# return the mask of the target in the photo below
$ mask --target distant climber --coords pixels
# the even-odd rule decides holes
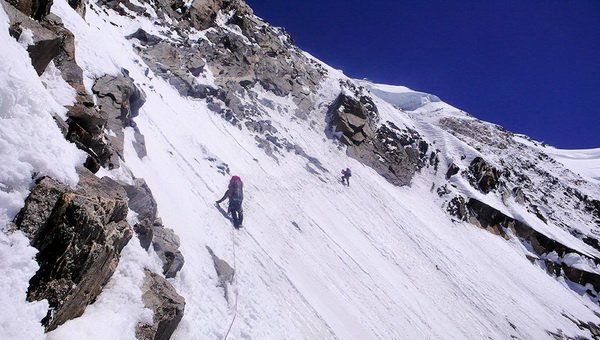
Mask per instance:
[[[243,183],[239,176],[233,176],[231,179],[227,190],[223,196],[220,200],[216,201],[217,206],[218,205],[227,198],[229,202],[228,209],[228,213],[230,213],[233,221],[234,226],[237,230],[242,227],[243,217],[243,211],[242,207],[243,197]]]
[[[351,176],[351,171],[349,168],[345,168],[347,169],[341,171],[342,175],[341,181],[342,179],[342,184],[345,184],[349,186],[349,179]]]

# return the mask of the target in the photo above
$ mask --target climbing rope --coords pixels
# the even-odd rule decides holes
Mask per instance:
[[[227,340],[233,325],[236,319],[237,313],[238,290],[237,279],[238,274],[237,271],[236,263],[235,242],[235,232],[233,228],[232,231],[232,239],[233,259],[234,279],[235,293],[234,314],[226,334],[223,339],[223,340]]]

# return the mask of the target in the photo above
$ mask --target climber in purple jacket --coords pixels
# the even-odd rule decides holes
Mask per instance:
[[[239,176],[233,176],[231,179],[227,190],[223,196],[220,200],[216,201],[217,205],[219,204],[227,198],[229,201],[228,211],[231,215],[233,222],[235,228],[238,229],[242,227],[243,217],[243,211],[242,207],[243,197],[243,183]]]

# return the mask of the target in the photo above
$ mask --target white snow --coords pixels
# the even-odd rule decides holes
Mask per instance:
[[[600,148],[579,150],[564,150],[551,147],[547,147],[543,149],[543,151],[572,171],[580,175],[586,179],[594,182],[600,184]]]
[[[52,60],[40,78],[43,84],[58,104],[64,107],[73,105],[76,101],[76,90],[73,88],[62,78],[60,70],[56,68]],[[66,110],[63,109],[58,113],[64,121],[67,119]]]
[[[20,36],[18,40],[19,44],[20,44],[26,49],[29,45],[33,45],[34,44],[33,33],[29,28],[23,28],[22,26],[22,31]]]
[[[272,108],[263,107],[272,123],[286,138],[320,161],[326,171],[315,170],[305,158],[290,152],[268,157],[245,128],[238,129],[207,108],[206,101],[183,98],[164,80],[144,73],[145,67],[125,37],[139,27],[160,32],[143,18],[131,19],[98,11],[92,2],[85,21],[62,0],[55,0],[52,9],[75,35],[78,61],[91,88],[94,77],[118,73],[123,66],[148,97],[135,122],[146,141],[148,155],[140,160],[133,147],[133,128],[125,129],[125,160],[120,169],[98,173],[129,182],[132,175],[145,179],[154,194],[163,223],[179,235],[186,265],[171,282],[186,299],[185,315],[173,339],[222,339],[236,314],[229,339],[421,339],[458,338],[462,339],[549,338],[547,331],[561,330],[569,336],[592,336],[564,317],[562,312],[582,321],[597,321],[598,306],[532,264],[522,255],[529,252],[523,245],[509,242],[467,223],[452,223],[430,190],[437,178],[428,169],[417,175],[410,187],[395,187],[367,167],[350,158],[325,137],[325,109],[307,113],[313,124],[294,118],[294,102],[254,88],[260,98],[272,102]],[[77,178],[69,170],[82,159],[68,156],[73,146],[63,141],[49,114],[57,101],[43,98],[49,93],[38,79],[23,48],[5,33],[0,36],[5,63],[0,64],[0,80],[11,85],[0,89],[0,113],[5,121],[26,117],[12,125],[0,124],[0,157],[8,156],[0,162],[0,207],[6,223],[23,204],[34,168],[73,184]],[[149,321],[150,315],[141,302],[140,286],[144,267],[159,270],[155,255],[144,252],[135,237],[125,249],[117,271],[102,295],[80,316],[47,335],[47,339],[134,339],[136,323]],[[28,280],[37,267],[32,259],[35,252],[21,235],[0,235],[0,267],[6,276],[0,280],[1,302],[16,308],[0,312],[0,334],[19,334],[10,338],[44,339],[37,321],[44,315],[43,303],[31,304],[23,302]],[[449,159],[479,155],[478,151],[434,125],[435,116],[462,114],[433,96],[404,88],[371,84],[382,119],[420,131]],[[232,175],[240,175],[245,183],[244,228],[236,232],[215,205],[230,180],[215,167],[218,162],[228,163]],[[236,269],[236,280],[230,288],[238,300],[225,300],[207,246]],[[339,79],[347,79],[341,72],[324,65],[329,75],[316,95],[321,103],[330,103],[340,92]],[[38,125],[25,133],[49,134],[44,143],[27,145],[19,127],[33,119]],[[588,253],[597,255],[595,250],[581,245],[552,226],[527,221]],[[54,159],[50,164],[21,160],[22,153],[40,148]],[[503,203],[468,188],[468,183],[456,182],[458,190],[498,207]],[[339,184],[338,171],[349,166],[353,173],[349,188]],[[529,215],[512,202],[503,210],[508,216]],[[562,260],[591,269],[591,264],[575,256],[567,256]],[[5,14],[0,10],[0,31],[7,32]],[[200,81],[213,83],[212,74],[206,73]],[[414,108],[411,114],[402,113],[394,107]],[[28,333],[20,337],[18,325]]]
[[[373,94],[387,102],[405,111],[413,111],[426,105],[435,102],[440,102],[440,100],[437,96],[425,93],[415,91],[403,86],[396,86],[380,84],[375,84],[368,81],[360,80],[355,80],[360,84],[364,86]]]

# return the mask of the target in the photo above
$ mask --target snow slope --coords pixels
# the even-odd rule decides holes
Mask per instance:
[[[552,148],[548,148],[544,149],[545,152],[556,160],[575,173],[576,173],[588,180],[600,183],[600,148],[581,150],[564,150]]]
[[[329,172],[311,173],[306,159],[290,153],[274,159],[257,146],[252,136],[216,116],[203,101],[181,97],[169,84],[151,73],[145,75],[146,68],[124,36],[142,27],[152,30],[149,18],[128,19],[111,12],[88,10],[85,22],[68,5],[66,0],[55,0],[53,10],[76,36],[77,57],[88,80],[125,68],[148,97],[135,122],[146,140],[148,155],[140,160],[133,147],[133,129],[126,129],[124,164],[119,169],[100,173],[127,181],[133,176],[144,178],[154,194],[162,221],[179,235],[186,263],[176,278],[170,280],[186,300],[185,315],[173,338],[178,339],[222,339],[234,319],[229,339],[504,339],[509,338],[536,339],[549,338],[547,330],[573,335],[591,336],[561,314],[585,321],[597,321],[600,307],[524,259],[525,249],[466,223],[452,222],[438,204],[437,195],[430,190],[434,176],[429,169],[417,175],[410,187],[394,187],[371,169],[353,160],[324,137],[325,112],[313,112],[318,125],[310,129],[281,111],[271,110],[273,125],[322,164]],[[100,299],[79,318],[70,321],[48,335],[48,339],[133,339],[133,326],[149,316],[139,305],[141,268],[154,266],[152,254],[145,254],[136,244],[129,245],[117,273]],[[404,114],[392,106],[414,105],[414,98],[420,98],[414,114],[454,109],[430,96],[406,91],[410,97],[384,95],[396,91],[378,84],[370,90],[390,103],[377,101],[382,117],[403,126],[409,124],[447,146],[448,156],[477,152],[424,120]],[[237,232],[214,204],[226,188],[229,178],[217,170],[215,161],[228,163],[232,175],[240,175],[245,183],[244,228]],[[224,298],[207,246],[237,269],[230,300]],[[331,102],[340,91],[339,80],[346,77],[331,70],[320,91],[323,102]],[[255,88],[256,93],[293,112],[293,102]],[[341,186],[337,173],[347,166],[353,170],[350,187]],[[57,169],[74,167],[70,160],[58,159]],[[25,308],[22,302],[10,301],[13,305]],[[45,337],[38,333],[29,338],[38,339]],[[9,40],[4,28],[2,39]]]

